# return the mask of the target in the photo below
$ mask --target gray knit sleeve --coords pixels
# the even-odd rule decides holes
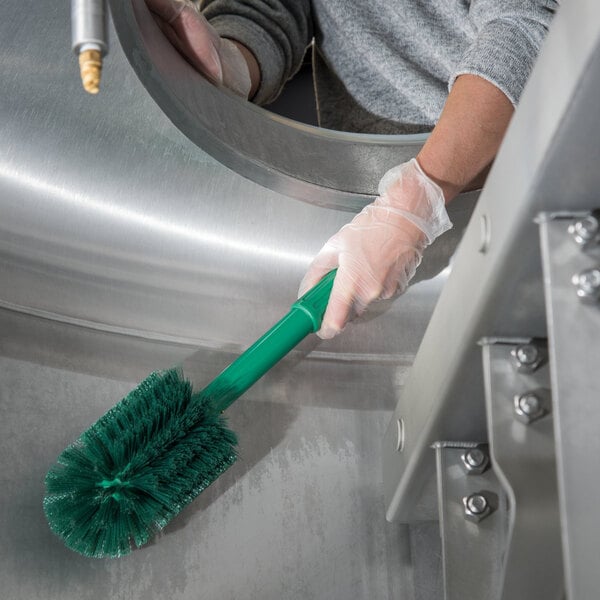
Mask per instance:
[[[513,105],[517,104],[558,4],[558,0],[472,0],[469,13],[469,18],[475,31],[474,41],[462,57],[449,82],[450,89],[458,76],[464,74],[472,74],[480,76],[489,81],[501,90],[509,99]]]
[[[310,8],[310,0],[204,0],[201,5],[203,13],[220,35],[240,42],[250,49],[256,58],[261,70],[261,82],[253,101],[258,104],[265,104],[274,100],[287,80],[300,68],[305,51],[313,36]]]

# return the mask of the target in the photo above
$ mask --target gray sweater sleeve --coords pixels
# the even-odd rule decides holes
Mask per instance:
[[[464,74],[472,74],[477,75],[489,81],[501,90],[506,95],[513,105],[517,104],[558,4],[558,0],[472,0],[469,12],[469,19],[476,33],[474,41],[463,55],[449,82],[450,90],[457,76]]]
[[[237,40],[250,49],[256,58],[261,70],[261,82],[253,101],[258,104],[265,104],[274,100],[287,80],[300,68],[306,49],[313,36],[310,4],[310,0],[255,0],[248,2],[241,0],[204,0],[201,6],[204,15],[221,36]]]

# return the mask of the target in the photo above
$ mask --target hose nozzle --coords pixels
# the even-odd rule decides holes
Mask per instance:
[[[97,94],[99,91],[99,86],[101,77],[102,65],[102,55],[100,51],[92,49],[90,50],[85,50],[79,54],[79,59],[80,73],[83,86],[86,91],[91,94]]]
[[[99,91],[103,57],[108,53],[107,28],[107,18],[108,14],[106,0],[71,0],[72,42],[72,48],[79,58],[80,73],[83,86],[88,93],[96,95]]]

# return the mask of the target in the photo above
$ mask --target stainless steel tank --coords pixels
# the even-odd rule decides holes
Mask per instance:
[[[321,245],[368,200],[382,171],[416,153],[424,137],[372,137],[319,130],[266,112],[204,82],[160,38],[141,1],[112,2],[112,49],[105,62],[101,93],[95,98],[83,93],[69,45],[68,7],[58,3],[27,4],[11,0],[1,4],[0,197],[0,350],[4,370],[2,440],[7,494],[3,501],[3,563],[12,566],[8,585],[9,597],[85,597],[157,597],[134,578],[147,568],[164,578],[182,556],[189,565],[168,597],[198,597],[199,590],[242,590],[269,563],[288,574],[248,593],[247,598],[286,597],[275,590],[304,585],[316,597],[371,597],[410,588],[394,565],[409,551],[396,530],[385,529],[379,475],[379,444],[406,369],[410,366],[447,273],[448,263],[477,196],[468,194],[453,203],[454,230],[431,249],[420,271],[421,280],[396,302],[381,303],[334,341],[308,340],[252,391],[230,417],[248,435],[241,440],[248,460],[208,494],[202,505],[215,523],[184,517],[163,543],[172,558],[152,559],[160,544],[120,565],[103,562],[98,574],[59,546],[46,530],[41,515],[42,474],[59,450],[148,371],[184,362],[196,379],[205,381],[286,312],[308,264]],[[273,504],[266,527],[272,543],[259,542],[255,568],[234,561],[235,583],[225,565],[233,550],[222,538],[238,531],[240,548],[248,550],[260,535],[259,504],[278,495],[272,485],[280,486],[289,504]],[[215,573],[209,587],[189,579],[199,560]],[[322,567],[339,549],[338,583]],[[200,549],[185,534],[197,534],[218,550]],[[301,509],[287,529],[293,497]],[[29,521],[29,537],[20,535],[19,518]],[[286,555],[300,566],[286,572]],[[120,592],[119,571],[130,587]],[[218,597],[241,597],[232,591]],[[313,511],[305,527],[302,519]]]

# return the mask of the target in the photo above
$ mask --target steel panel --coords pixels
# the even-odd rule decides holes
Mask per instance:
[[[584,303],[578,298],[571,278],[584,269],[600,267],[600,248],[594,244],[585,251],[578,247],[568,229],[574,218],[545,215],[540,219],[540,232],[544,267],[553,396],[553,408],[555,424],[564,559],[569,600],[581,600],[596,597],[600,588],[598,557],[600,550],[598,508],[600,504],[600,482],[597,476],[598,460],[600,453],[600,412],[598,408],[598,384],[597,373],[600,356],[600,306],[599,302]]]

